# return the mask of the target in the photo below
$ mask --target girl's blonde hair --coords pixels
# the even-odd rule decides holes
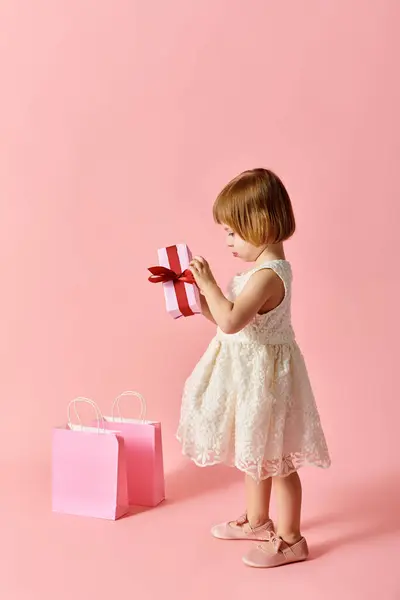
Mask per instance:
[[[290,198],[284,185],[277,175],[268,169],[259,168],[245,171],[229,182],[219,194],[214,204],[213,213],[215,221],[219,224],[225,224],[229,227],[244,240],[258,247],[264,244],[275,244],[289,239],[295,231],[295,219]]]

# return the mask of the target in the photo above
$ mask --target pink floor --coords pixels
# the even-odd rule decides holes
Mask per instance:
[[[305,492],[304,513],[304,531],[312,551],[311,559],[306,563],[268,571],[249,569],[242,565],[241,556],[248,546],[246,542],[223,542],[212,539],[208,531],[213,522],[238,515],[243,507],[241,482],[233,470],[220,468],[198,469],[176,455],[166,457],[168,500],[159,508],[134,514],[117,522],[53,515],[50,510],[50,479],[46,467],[29,464],[10,464],[1,466],[0,528],[3,550],[1,563],[0,600],[69,600],[119,598],[158,599],[170,595],[174,600],[225,599],[267,598],[320,600],[400,600],[400,519],[398,474],[367,475],[338,480],[335,471],[302,470]]]

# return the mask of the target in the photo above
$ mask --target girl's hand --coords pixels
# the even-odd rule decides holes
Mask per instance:
[[[201,293],[205,295],[207,290],[211,287],[217,285],[208,263],[203,257],[198,256],[194,257],[189,266],[189,269],[192,273],[199,288]]]

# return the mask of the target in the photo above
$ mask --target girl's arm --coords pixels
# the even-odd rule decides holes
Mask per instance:
[[[201,293],[200,297],[201,303],[201,307],[202,315],[207,319],[215,324],[216,324],[216,322],[213,317],[209,308],[206,298]]]
[[[236,299],[234,303],[227,299],[215,282],[205,284],[203,290],[210,312],[216,323],[224,333],[231,334],[237,333],[247,325],[256,315],[265,304],[277,293],[277,284],[280,290],[281,282],[272,270],[262,269],[251,276],[243,291]]]
[[[270,269],[261,269],[252,275],[243,290],[233,303],[226,298],[218,286],[207,261],[202,257],[195,257],[190,264],[190,269],[201,292],[204,296],[210,315],[214,321],[224,333],[231,334],[237,333],[251,321],[262,308],[271,310],[281,302],[283,281]]]

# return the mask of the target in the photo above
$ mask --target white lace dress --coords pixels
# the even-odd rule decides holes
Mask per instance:
[[[292,275],[290,263],[284,260],[267,262],[233,278],[227,298],[233,301],[256,271],[266,268],[271,269],[283,280],[286,295],[278,307],[266,314],[256,316],[246,327],[236,334],[226,335],[219,329],[185,385],[179,426],[177,436],[182,445],[183,453],[201,467],[222,463],[236,467],[259,481],[268,477],[288,475],[306,463],[325,468],[330,465],[330,457],[303,357],[295,339],[291,323],[291,291]]]

